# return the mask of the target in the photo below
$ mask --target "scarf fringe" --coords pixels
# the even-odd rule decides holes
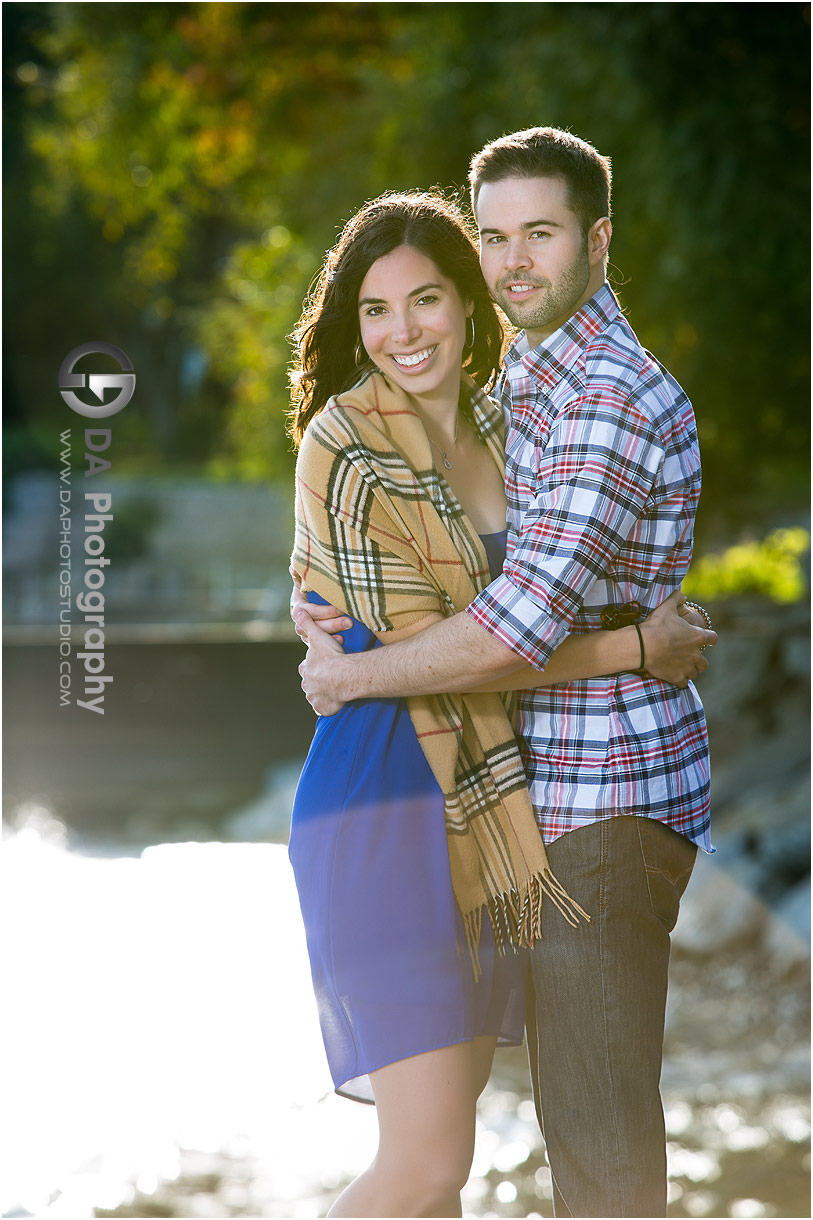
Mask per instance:
[[[487,911],[492,926],[495,944],[499,953],[504,955],[509,946],[514,950],[533,947],[542,938],[541,931],[542,899],[546,894],[570,925],[576,927],[583,921],[589,923],[591,918],[576,901],[572,899],[550,869],[546,868],[529,879],[521,905],[519,891],[515,889],[496,895],[463,916],[466,940],[475,980],[479,980],[482,972],[479,959],[479,945],[481,936],[483,909]]]
[[[590,917],[567,892],[548,867],[530,879],[519,922],[521,941],[525,947],[532,947],[536,940],[541,939],[541,907],[543,894],[547,895],[570,925],[576,927],[581,921],[590,922]]]
[[[464,927],[467,946],[472,966],[475,982],[479,981],[482,973],[479,958],[479,947],[482,924],[482,916],[483,906],[479,906],[463,916]]]

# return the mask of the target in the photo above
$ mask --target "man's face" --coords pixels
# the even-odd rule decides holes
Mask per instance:
[[[591,259],[589,238],[583,234],[579,220],[569,206],[566,184],[559,178],[511,178],[481,185],[476,211],[480,240],[480,260],[484,276],[493,297],[513,324],[526,330],[532,347],[542,341],[588,301],[604,280],[603,260]]]

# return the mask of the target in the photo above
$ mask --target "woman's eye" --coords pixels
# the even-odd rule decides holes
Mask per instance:
[[[417,304],[431,304],[437,302],[437,296],[430,294],[428,294],[418,299]]]
[[[381,315],[384,311],[384,306],[370,306],[365,312],[365,317],[376,317]]]

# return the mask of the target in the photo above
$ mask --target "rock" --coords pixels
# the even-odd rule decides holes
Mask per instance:
[[[254,842],[287,840],[294,797],[304,760],[296,759],[287,763],[274,765],[267,770],[262,795],[230,816],[225,823],[224,837],[229,841]]]
[[[809,820],[779,828],[775,832],[768,830],[762,835],[758,848],[759,853],[763,860],[765,877],[760,891],[762,896],[770,901],[776,901],[787,891],[793,889],[810,874],[810,858],[811,832]]]
[[[784,789],[760,787],[732,802],[721,817],[713,820],[713,840],[719,852],[715,862],[752,890],[756,897],[774,906],[790,888],[809,876],[810,866],[809,778],[806,774]]]
[[[761,939],[764,920],[764,905],[750,892],[749,877],[750,862],[744,854],[740,868],[742,879],[733,875],[706,856],[699,856],[692,878],[681,903],[681,912],[671,939],[674,950],[686,954],[711,955],[735,945],[753,945]]]
[[[809,881],[801,881],[788,892],[775,908],[765,934],[766,947],[778,967],[787,969],[809,960],[811,936],[811,895]]]
[[[720,824],[720,816],[740,824],[741,813],[749,811],[748,824],[761,829],[785,824],[801,816],[804,821],[809,820],[809,806],[804,807],[809,779],[810,731],[805,699],[804,706],[788,708],[768,732],[753,717],[739,717],[731,725],[710,727],[713,827]],[[729,819],[729,805],[736,814],[736,819]]]
[[[757,644],[751,639],[738,634],[735,628],[729,631],[721,630],[718,644],[708,651],[709,669],[697,678],[697,686],[710,726],[722,726],[731,722],[738,711],[758,694],[761,686],[762,660],[766,645],[761,639]]]
[[[774,791],[772,800],[767,803],[767,795],[762,807],[771,811],[768,828],[800,827],[806,837],[806,844],[800,844],[800,848],[809,859],[811,799],[811,778],[808,764],[801,767],[801,773],[778,793]]]
[[[810,675],[811,649],[809,636],[803,636],[791,635],[784,640],[782,648],[782,659],[785,672],[791,677],[805,681],[809,681]]]

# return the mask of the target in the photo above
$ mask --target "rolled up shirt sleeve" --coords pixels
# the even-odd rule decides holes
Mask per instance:
[[[592,585],[606,576],[644,514],[664,460],[664,445],[649,416],[622,394],[608,389],[578,397],[566,405],[554,420],[545,444],[533,444],[533,468],[521,472],[515,481],[518,489],[525,485],[526,504],[514,544],[501,576],[489,584],[466,609],[473,619],[534,668],[543,670],[553,652],[566,636]]]

